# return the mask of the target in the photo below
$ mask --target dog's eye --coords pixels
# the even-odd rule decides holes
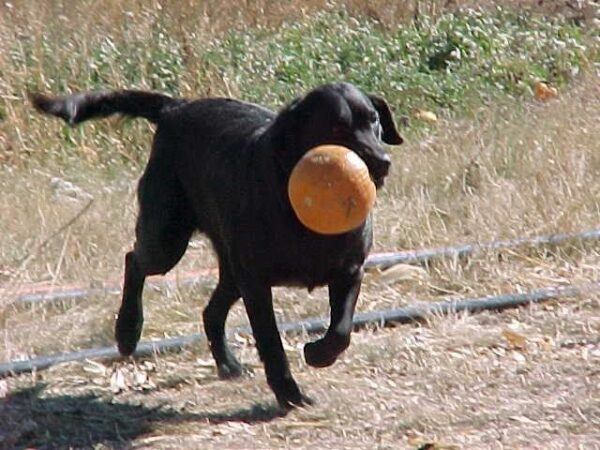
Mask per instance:
[[[373,124],[378,122],[379,121],[379,117],[376,111],[370,111],[368,115],[368,118],[369,122]]]
[[[376,119],[371,122],[371,127],[375,136],[376,136],[378,140],[381,140],[382,138],[383,131],[381,125],[379,121],[379,117],[375,113],[375,118]]]

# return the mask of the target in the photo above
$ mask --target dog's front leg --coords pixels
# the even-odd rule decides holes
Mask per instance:
[[[349,346],[351,333],[353,327],[352,322],[355,308],[359,293],[364,272],[362,268],[353,273],[341,275],[329,283],[330,317],[330,325],[324,337],[314,342],[306,344],[304,348],[305,359],[308,364],[315,367],[326,367],[332,365],[340,354]]]
[[[245,307],[249,318],[259,355],[264,364],[267,381],[274,393],[280,406],[286,411],[294,407],[312,404],[312,400],[302,394],[291,374],[288,362],[281,340],[277,326],[273,308],[271,288],[254,286],[250,287],[246,285],[241,289]]]

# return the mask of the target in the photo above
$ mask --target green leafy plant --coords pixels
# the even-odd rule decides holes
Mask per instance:
[[[341,5],[271,29],[259,26],[232,30],[207,40],[207,36],[192,29],[180,30],[178,20],[167,11],[148,9],[138,16],[129,15],[114,22],[108,33],[102,29],[81,30],[76,27],[66,33],[60,20],[46,24],[43,32],[32,29],[24,33],[20,28],[0,30],[11,38],[0,40],[4,50],[0,68],[8,93],[19,98],[28,89],[56,92],[109,88],[136,88],[157,90],[176,95],[231,95],[277,108],[308,89],[324,82],[343,80],[355,83],[365,90],[384,94],[400,115],[423,109],[449,115],[468,113],[470,104],[505,96],[517,97],[532,94],[532,86],[539,79],[560,87],[581,71],[600,60],[598,29],[585,28],[561,16],[544,17],[528,12],[498,8],[455,10],[431,17],[420,15],[417,19],[390,27],[370,18],[353,16]],[[94,137],[62,131],[62,141],[51,152],[32,153],[24,133],[17,135],[13,128],[7,129],[7,138],[26,148],[22,154],[43,159],[49,155],[77,159],[86,140],[97,140],[91,147],[99,150],[92,158],[96,164],[122,164],[145,159],[144,126],[126,120],[128,147],[115,149],[110,137],[109,125],[97,122]],[[8,110],[0,99],[0,111]],[[34,26],[27,22],[21,29]]]

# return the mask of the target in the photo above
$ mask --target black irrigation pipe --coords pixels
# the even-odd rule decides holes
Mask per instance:
[[[531,238],[519,238],[515,239],[494,241],[483,244],[469,244],[412,251],[403,251],[395,253],[384,253],[371,255],[367,260],[365,265],[367,268],[372,267],[388,268],[396,264],[414,264],[425,263],[436,258],[449,257],[462,258],[473,254],[479,251],[484,251],[508,249],[520,247],[532,247],[546,245],[555,245],[562,244],[569,241],[577,241],[596,240],[600,239],[600,229],[569,233],[559,233],[547,235],[543,235]]]
[[[495,241],[483,244],[469,244],[429,249],[373,254],[368,257],[365,263],[366,269],[378,267],[382,270],[398,264],[423,264],[437,258],[449,257],[462,258],[473,254],[479,251],[507,249],[528,246],[555,245],[571,241],[600,240],[600,229],[580,232],[551,234],[530,238],[523,238]],[[80,288],[53,292],[24,294],[16,297],[14,301],[18,303],[30,304],[66,300],[77,300],[94,295],[116,295],[120,293],[120,288],[104,288],[84,289]],[[173,281],[151,282],[148,286],[163,287],[189,285],[210,279],[206,274],[185,279],[181,282]]]
[[[386,326],[394,323],[411,323],[433,315],[444,315],[461,312],[469,312],[473,313],[488,310],[496,311],[564,297],[572,297],[600,289],[600,281],[578,286],[574,286],[538,289],[530,292],[462,299],[449,299],[434,303],[421,302],[416,305],[402,308],[356,314],[352,323],[357,329],[370,325]],[[120,357],[115,345],[110,346],[43,356],[21,361],[14,361],[0,364],[0,377],[42,370],[58,364],[89,359],[115,359]],[[139,357],[150,356],[158,353],[181,350],[185,347],[204,341],[205,337],[202,333],[154,341],[142,341],[134,354]],[[328,319],[315,318],[279,324],[279,330],[283,333],[317,333],[325,331],[328,325]],[[250,327],[237,327],[230,331],[234,334],[251,332]]]
[[[113,287],[108,287],[104,288],[93,288],[89,289],[81,288],[68,289],[56,291],[21,294],[15,297],[13,301],[16,303],[33,305],[40,303],[76,300],[80,300],[84,298],[98,295],[119,295],[121,292],[121,288]],[[211,280],[214,278],[207,275],[199,275],[181,280],[151,281],[146,283],[146,288],[170,288],[179,287],[196,284],[201,281]]]

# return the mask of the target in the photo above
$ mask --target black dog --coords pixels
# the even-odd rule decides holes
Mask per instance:
[[[306,362],[315,367],[330,366],[349,345],[353,315],[363,275],[363,264],[372,244],[371,218],[361,227],[341,235],[319,235],[303,227],[292,210],[287,195],[288,178],[293,167],[306,151],[320,144],[337,144],[352,149],[364,160],[377,187],[381,187],[390,167],[390,160],[380,141],[394,145],[402,144],[387,103],[380,97],[365,94],[349,83],[322,85],[276,113],[256,105],[225,98],[210,98],[191,101],[148,92],[127,90],[83,93],[54,98],[32,93],[30,99],[39,111],[59,117],[72,124],[117,113],[146,118],[157,125],[150,159],[138,187],[139,209],[134,250],[126,254],[123,297],[116,325],[116,337],[120,353],[131,356],[143,330],[142,291],[146,275],[165,274],[180,260],[194,231],[199,230],[210,238],[219,259],[219,281],[203,314],[205,331],[221,378],[239,377],[244,369],[226,344],[224,327],[229,308],[241,297],[244,302],[268,382],[281,406],[286,409],[311,403],[311,399],[302,394],[291,374],[278,331],[272,303],[271,286],[290,285],[312,288],[328,284],[331,313],[330,326],[324,337],[304,347]]]

